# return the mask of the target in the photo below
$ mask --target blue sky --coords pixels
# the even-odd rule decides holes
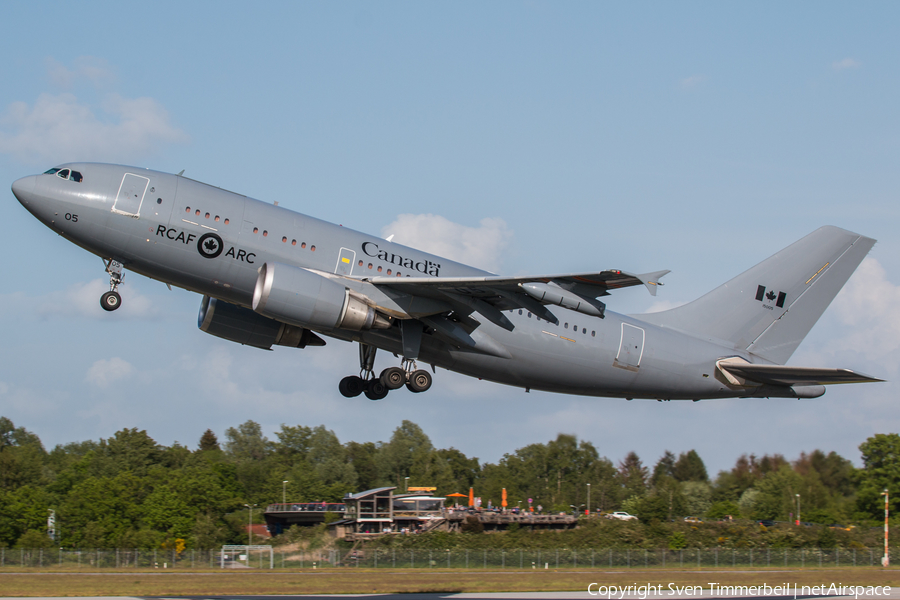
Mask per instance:
[[[65,161],[98,159],[174,172],[335,222],[505,273],[552,273],[618,268],[634,272],[671,269],[657,299],[636,288],[611,295],[609,309],[633,314],[690,301],[823,224],[838,225],[880,240],[867,260],[792,359],[791,364],[850,368],[897,381],[900,343],[900,202],[900,7],[895,3],[277,3],[51,3],[5,2],[0,95],[0,181],[8,182]],[[125,278],[123,310],[107,315],[97,301],[107,282],[99,259],[63,241],[33,219],[8,192],[2,204],[4,276],[0,282],[0,413],[40,435],[47,445],[109,436],[124,426],[144,429],[159,442],[195,445],[206,427],[218,432],[252,418],[270,434],[281,424],[327,425],[344,441],[386,440],[404,417],[421,425],[436,444],[490,461],[529,443],[573,432],[616,462],[632,449],[652,465],[665,450],[698,450],[712,472],[729,467],[741,453],[781,452],[790,458],[819,447],[858,461],[857,446],[874,432],[898,432],[897,383],[833,388],[821,399],[655,403],[529,393],[440,371],[426,396],[399,392],[378,403],[338,396],[337,380],[357,370],[356,348],[338,341],[321,348],[264,352],[230,344],[197,331],[198,296],[132,275]]]

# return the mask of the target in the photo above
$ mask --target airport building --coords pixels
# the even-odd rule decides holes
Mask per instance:
[[[542,515],[461,508],[449,508],[444,506],[447,497],[434,496],[434,488],[411,488],[407,492],[395,494],[396,487],[383,487],[345,495],[343,503],[290,503],[269,505],[264,514],[268,529],[275,536],[295,525],[308,526],[328,522],[330,530],[337,537],[364,537],[389,534],[410,534],[437,530],[456,531],[467,517],[477,519],[486,531],[503,530],[513,523],[533,529],[568,529],[577,526],[577,517],[569,514]]]

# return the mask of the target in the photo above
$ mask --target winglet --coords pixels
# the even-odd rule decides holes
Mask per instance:
[[[658,287],[665,285],[657,281],[662,277],[671,272],[670,270],[663,270],[642,274],[629,274],[631,275],[639,280],[645,285],[652,296],[656,296]]]

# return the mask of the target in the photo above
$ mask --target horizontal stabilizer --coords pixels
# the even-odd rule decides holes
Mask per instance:
[[[884,381],[847,369],[811,368],[763,364],[737,363],[721,361],[718,364],[719,368],[727,371],[736,377],[766,385],[785,386],[827,385],[832,384],[874,382]]]

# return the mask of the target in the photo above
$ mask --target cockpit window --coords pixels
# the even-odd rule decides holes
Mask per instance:
[[[43,174],[51,174],[51,175],[56,173],[61,169],[57,168],[52,168],[48,170]]]
[[[50,174],[55,173],[58,177],[72,181],[78,182],[82,182],[83,178],[82,174],[80,172],[68,169],[52,169],[45,173]]]

